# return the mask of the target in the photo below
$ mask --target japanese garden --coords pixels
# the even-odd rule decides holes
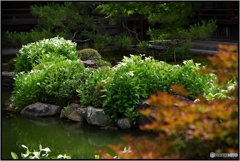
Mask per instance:
[[[27,32],[6,31],[2,33],[2,48],[17,48],[21,49],[12,57],[1,57],[9,65],[5,69],[11,80],[7,87],[3,87],[2,79],[2,147],[3,159],[151,159],[211,159],[210,152],[238,154],[238,47],[233,44],[228,45],[218,44],[218,51],[214,54],[192,54],[191,49],[195,40],[203,40],[209,38],[218,27],[216,20],[201,21],[194,24],[189,24],[189,18],[194,16],[194,10],[201,6],[200,2],[64,2],[58,3],[52,2],[45,5],[31,5],[30,10],[32,15],[38,18],[38,22],[35,28]],[[105,26],[117,26],[114,33]],[[136,22],[132,21],[127,21],[129,17],[138,18]]]

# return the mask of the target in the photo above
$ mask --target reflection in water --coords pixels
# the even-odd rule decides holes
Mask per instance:
[[[11,159],[11,151],[16,152],[20,156],[20,152],[25,152],[21,145],[23,144],[34,149],[38,149],[40,143],[44,147],[49,147],[51,150],[50,156],[56,156],[59,154],[65,154],[69,155],[74,159],[94,159],[94,151],[101,149],[108,149],[106,144],[117,144],[122,142],[121,137],[127,134],[130,134],[135,136],[146,135],[151,135],[148,133],[144,133],[138,130],[129,131],[107,130],[102,130],[97,127],[86,125],[82,125],[76,122],[72,122],[67,120],[56,117],[46,118],[42,118],[36,119],[23,117],[19,115],[9,114],[3,111],[2,112],[2,159]],[[5,89],[2,93],[5,98],[2,97],[2,107],[4,107],[4,101],[10,97],[10,92]]]

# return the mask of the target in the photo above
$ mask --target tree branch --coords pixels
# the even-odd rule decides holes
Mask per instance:
[[[138,37],[138,33],[129,29],[129,28],[125,26],[123,20],[122,23],[123,27],[127,29],[131,36],[131,33],[130,32],[134,33],[136,36],[136,40],[137,38],[138,42],[141,42]]]
[[[76,42],[86,42],[90,40],[92,39],[88,39],[82,40],[74,39],[77,33],[79,33],[79,31],[76,31],[71,39],[71,41]]]

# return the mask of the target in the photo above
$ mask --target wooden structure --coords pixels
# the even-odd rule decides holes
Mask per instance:
[[[216,2],[218,1],[213,2],[205,1],[207,2],[202,2],[200,8],[195,11],[195,16],[191,18],[190,19],[190,24],[198,23],[199,22],[203,20],[207,20],[206,21],[211,19],[216,20],[218,27],[217,29],[211,37],[213,38],[224,39],[238,40],[239,38],[239,11],[239,2],[228,1],[224,2]]]

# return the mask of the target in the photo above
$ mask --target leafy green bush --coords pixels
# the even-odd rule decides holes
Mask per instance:
[[[137,115],[135,111],[136,105],[146,98],[152,93],[157,92],[157,89],[164,89],[164,85],[167,84],[168,79],[161,78],[167,73],[170,66],[166,63],[162,62],[157,62],[150,58],[146,58],[142,61],[142,56],[134,56],[132,54],[130,58],[126,57],[125,56],[122,62],[113,68],[115,71],[114,75],[107,80],[104,86],[105,100],[104,98],[103,107],[107,115],[112,119],[116,121],[117,117],[125,116],[134,120]],[[157,80],[164,80],[160,82]],[[158,67],[161,66],[162,68]]]
[[[88,48],[87,49],[83,49],[78,51],[78,55],[80,59],[84,61],[87,60],[98,60],[102,58],[98,51],[94,49]]]
[[[85,106],[89,105],[93,105],[96,107],[101,107],[102,105],[102,100],[101,96],[102,94],[100,90],[99,89],[99,84],[101,84],[113,74],[113,72],[110,68],[106,67],[102,67],[97,69],[89,68],[85,68],[84,75],[84,79],[83,77],[84,82],[79,85],[77,89],[78,94],[81,100],[81,104]]]
[[[200,74],[195,72],[199,67],[199,66],[191,61],[187,61],[183,66],[175,65],[171,65],[164,62],[159,62],[149,57],[144,57],[144,60],[142,56],[134,56],[132,54],[130,58],[126,57],[118,65],[113,68],[115,71],[113,75],[107,79],[103,87],[104,95],[103,107],[107,115],[112,119],[116,121],[120,117],[125,116],[130,118],[133,122],[138,115],[135,111],[137,105],[142,101],[158,91],[164,91],[171,92],[170,88],[171,85],[180,83],[184,84],[190,93],[190,98],[194,99],[198,94],[206,92],[209,87],[214,86],[215,82],[213,76]]]
[[[29,72],[32,68],[38,64],[48,62],[56,62],[67,59],[73,60],[77,60],[78,58],[77,54],[76,43],[74,43],[68,40],[66,40],[60,37],[56,37],[49,39],[45,39],[32,43],[25,45],[20,49],[18,54],[17,55],[16,63],[14,72],[17,73],[24,71],[25,72]]]
[[[74,93],[76,89],[75,88],[79,85],[81,80],[81,76],[84,70],[83,64],[78,60],[70,61],[72,60],[63,60],[63,61],[52,63],[42,64],[38,68],[42,70],[34,69],[27,73],[21,72],[14,77],[15,81],[15,84],[13,92],[13,107],[21,109],[27,105],[40,101],[40,102],[51,103],[62,105],[68,104],[73,98]]]
[[[177,70],[176,70],[172,76],[172,84],[169,85],[176,84],[183,84],[185,87],[190,93],[189,92],[188,98],[192,99],[193,101],[198,95],[199,94],[206,94],[210,92],[209,89],[215,90],[214,89],[218,88],[217,83],[217,76],[211,73],[207,74],[202,74],[198,72],[195,72],[200,69],[202,69],[201,68],[200,64],[192,62],[194,61],[192,60],[186,60],[188,61],[184,61],[182,66]]]
[[[111,63],[102,59],[98,59],[100,60],[96,60],[96,63],[98,67],[108,66],[111,67],[112,66]]]

